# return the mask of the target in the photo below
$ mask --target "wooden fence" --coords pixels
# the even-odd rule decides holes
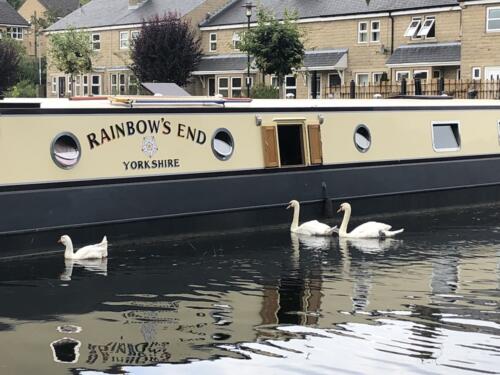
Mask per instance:
[[[467,99],[500,99],[500,79],[494,80],[455,80],[433,79],[431,80],[410,80],[398,82],[385,81],[377,84],[355,85],[353,80],[347,84],[325,88],[323,96],[325,98],[347,99],[351,98],[360,99],[367,99],[377,97],[387,98],[402,95],[420,95],[437,96],[445,94],[454,98]]]

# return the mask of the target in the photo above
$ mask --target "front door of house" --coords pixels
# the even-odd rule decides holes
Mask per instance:
[[[215,78],[209,78],[208,81],[208,96],[214,96],[215,94]]]
[[[63,98],[61,97],[65,97],[66,93],[66,81],[65,77],[59,77],[58,80],[58,97]]]

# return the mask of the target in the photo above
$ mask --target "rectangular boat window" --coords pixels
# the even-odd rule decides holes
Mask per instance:
[[[432,133],[433,147],[435,151],[456,151],[460,149],[461,145],[459,126],[459,122],[432,122]]]
[[[281,166],[293,166],[304,165],[304,155],[302,131],[302,125],[290,125],[278,125],[278,141]]]

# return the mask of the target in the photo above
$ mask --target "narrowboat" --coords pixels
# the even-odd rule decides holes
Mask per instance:
[[[357,215],[499,201],[500,197],[500,101],[404,98],[359,100],[230,100],[210,97],[144,97],[127,97],[19,100],[7,99],[0,101],[0,253],[42,248],[62,234],[83,231],[129,236],[156,228],[158,235],[246,228],[289,222],[291,214],[283,208],[292,198],[303,202],[302,218],[321,218],[332,204],[350,200]]]

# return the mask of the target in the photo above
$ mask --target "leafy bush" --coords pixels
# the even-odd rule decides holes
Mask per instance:
[[[278,99],[279,97],[279,92],[278,88],[275,88],[271,86],[259,85],[252,87],[251,93],[251,97],[257,99]]]
[[[12,87],[6,92],[6,96],[9,97],[37,97],[37,87],[34,83],[29,80],[22,80]]]

